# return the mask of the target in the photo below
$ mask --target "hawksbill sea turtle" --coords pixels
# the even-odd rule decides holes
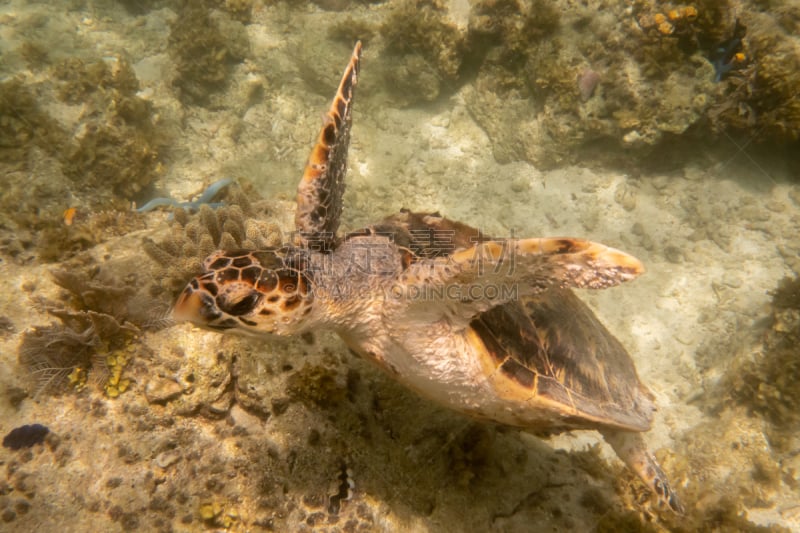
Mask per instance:
[[[256,336],[294,335],[326,329],[337,332],[353,352],[368,359],[414,391],[461,413],[542,434],[581,429],[598,430],[629,468],[639,476],[663,504],[680,513],[682,506],[640,433],[649,430],[655,409],[652,395],[640,381],[628,352],[570,288],[607,288],[632,279],[644,271],[637,258],[604,245],[576,238],[491,239],[465,224],[431,213],[400,212],[372,226],[338,236],[355,90],[359,75],[361,44],[357,42],[298,186],[295,236],[292,243],[271,249],[215,252],[203,261],[203,273],[190,281],[174,305],[173,316],[211,330],[244,333]]]

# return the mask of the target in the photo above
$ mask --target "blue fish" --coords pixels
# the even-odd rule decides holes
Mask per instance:
[[[743,39],[746,33],[746,27],[740,24],[737,18],[731,38],[719,44],[709,57],[716,72],[715,78],[715,82],[720,82],[728,73],[738,66],[734,60],[737,53],[741,51]]]
[[[224,178],[210,185],[196,200],[188,202],[179,202],[171,198],[156,198],[149,201],[135,211],[142,213],[152,210],[157,207],[166,206],[171,206],[180,207],[187,210],[195,210],[199,209],[201,205],[206,204],[213,208],[223,206],[222,202],[214,203],[210,201],[222,190],[234,182],[233,178]]]

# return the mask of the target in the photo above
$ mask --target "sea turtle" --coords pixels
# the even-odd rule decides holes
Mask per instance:
[[[404,385],[444,405],[471,416],[540,433],[582,429],[598,430],[621,458],[666,505],[680,512],[680,502],[639,433],[649,430],[655,408],[652,395],[640,381],[628,352],[569,288],[607,288],[632,279],[644,270],[639,260],[602,244],[571,238],[492,239],[462,223],[449,220],[436,213],[416,213],[405,210],[374,225],[338,236],[354,91],[359,75],[361,44],[357,43],[308,161],[297,191],[296,232],[293,243],[271,249],[215,252],[203,262],[204,273],[191,280],[174,305],[173,316],[215,331],[238,332],[257,336],[292,335],[324,329],[336,331],[353,352],[372,361]]]

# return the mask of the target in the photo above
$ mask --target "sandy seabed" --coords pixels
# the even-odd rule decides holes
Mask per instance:
[[[29,386],[16,354],[24,330],[54,320],[31,302],[40,295],[58,300],[61,292],[48,273],[59,265],[3,259],[0,312],[12,325],[0,338],[0,366],[8,400],[0,402],[0,434],[36,421],[51,428],[47,442],[22,451],[0,450],[0,529],[11,531],[183,531],[224,528],[235,530],[530,531],[692,530],[703,516],[720,516],[718,528],[756,527],[800,529],[799,454],[772,452],[762,419],[735,403],[712,411],[708,395],[738,360],[758,354],[770,316],[770,290],[799,267],[800,188],[783,160],[749,149],[749,139],[724,140],[703,160],[694,159],[665,173],[634,173],[573,166],[544,171],[524,162],[496,163],[490,141],[466,108],[465,88],[424,107],[395,108],[370,74],[381,60],[367,44],[355,110],[343,228],[355,229],[399,210],[436,211],[496,236],[574,236],[601,242],[639,257],[648,271],[636,281],[606,291],[580,293],[632,355],[642,380],[655,394],[659,412],[647,439],[690,510],[686,522],[659,509],[595,433],[574,432],[546,440],[474,422],[424,402],[354,356],[332,334],[266,343],[223,337],[181,325],[137,337],[148,353],[127,370],[133,386],[112,400],[93,382],[79,393],[16,397]],[[157,188],[183,200],[224,175],[249,183],[270,203],[270,217],[290,233],[295,186],[332,91],[307,72],[319,70],[334,79],[350,51],[338,42],[320,63],[342,58],[329,69],[313,63],[313,52],[303,48],[326,14],[315,7],[259,6],[246,26],[251,48],[249,58],[234,69],[225,105],[215,109],[181,105],[170,82],[172,60],[165,48],[174,12],[167,7],[135,15],[113,2],[100,2],[85,11],[69,9],[69,3],[7,2],[0,5],[2,55],[11,58],[3,74],[33,79],[40,75],[12,63],[28,23],[39,16],[55,53],[95,59],[123,53],[133,65],[143,96],[160,116],[156,126],[178,131]],[[103,242],[87,252],[98,263],[147,261],[140,239],[165,231],[167,213],[147,213],[144,229]],[[244,105],[252,83],[263,87],[263,98]],[[55,117],[70,110],[54,101],[48,108]],[[350,486],[350,499],[337,497]]]

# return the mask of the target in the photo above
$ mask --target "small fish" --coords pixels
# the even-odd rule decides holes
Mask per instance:
[[[77,213],[77,207],[70,207],[63,212],[63,220],[65,225],[70,226],[73,224],[75,217]]]
[[[746,27],[740,24],[737,18],[732,34],[731,38],[719,44],[709,58],[716,71],[715,82],[719,82],[732,70],[744,63],[745,57],[741,50],[744,37],[746,33]]]

